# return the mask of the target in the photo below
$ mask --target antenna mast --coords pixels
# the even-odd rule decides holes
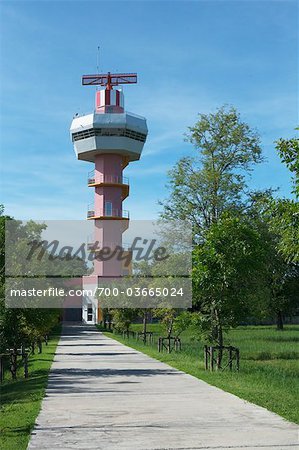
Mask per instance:
[[[100,71],[99,69],[100,55],[100,46],[98,46],[97,49],[97,73],[101,72]]]

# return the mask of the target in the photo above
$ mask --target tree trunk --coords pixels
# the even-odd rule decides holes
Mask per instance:
[[[217,369],[221,369],[222,360],[223,354],[223,331],[221,325],[219,325],[218,330],[218,344],[220,348],[219,347],[217,358]]]
[[[219,318],[219,313],[215,308],[215,315],[217,326],[217,343],[220,348],[219,349],[217,355],[217,360],[216,364],[217,370],[221,368],[222,359],[223,355],[223,332],[221,324]]]
[[[10,355],[10,370],[12,377],[12,379],[16,379],[17,367],[17,348],[14,348]]]
[[[172,334],[173,326],[173,319],[170,319],[168,326],[168,336],[166,337],[170,338]]]
[[[146,343],[146,339],[147,325],[147,312],[148,311],[144,310],[143,321],[143,342]]]
[[[283,316],[282,312],[280,309],[277,313],[276,319],[277,329],[277,330],[281,330],[280,331],[284,329]]]
[[[218,327],[214,322],[216,321],[217,317],[217,312],[214,305],[214,302],[212,302],[211,311],[211,337],[212,343],[218,343]]]

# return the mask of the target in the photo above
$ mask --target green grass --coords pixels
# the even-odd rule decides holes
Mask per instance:
[[[204,370],[203,343],[193,342],[190,332],[186,331],[181,336],[183,348],[181,352],[168,354],[157,352],[157,337],[164,334],[159,324],[150,324],[147,330],[155,333],[153,346],[143,344],[133,338],[125,339],[119,335],[106,334],[121,342],[147,354],[176,368],[190,374],[239,397],[264,407],[291,421],[299,423],[299,404],[298,400],[299,384],[299,326],[286,326],[284,331],[276,331],[275,327],[269,326],[257,326],[239,327],[228,334],[230,344],[240,348],[240,373],[226,371],[213,373]],[[132,330],[141,330],[141,325],[133,324]]]
[[[48,373],[51,366],[60,334],[60,325],[53,332],[49,340],[48,346],[43,345],[43,353],[30,356],[29,363],[29,378],[24,379],[23,375],[22,368],[18,369],[17,380],[13,381],[10,378],[10,374],[7,370],[5,374],[5,380],[1,386],[0,391],[1,396],[0,423],[0,446],[1,450],[25,450],[28,444],[30,433],[33,428],[36,418],[40,410],[42,400],[44,396],[48,377]]]

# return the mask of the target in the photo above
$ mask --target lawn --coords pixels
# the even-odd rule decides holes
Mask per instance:
[[[0,424],[0,446],[1,450],[25,450],[28,444],[30,433],[33,428],[36,418],[40,410],[42,400],[44,396],[48,377],[48,373],[51,366],[60,334],[60,325],[53,332],[49,340],[48,346],[43,345],[43,353],[30,356],[29,363],[29,378],[24,379],[21,367],[18,371],[18,375],[17,380],[11,381],[9,372],[5,372],[5,380],[0,388],[1,397]]]
[[[298,400],[299,384],[299,326],[286,326],[284,331],[276,331],[275,327],[269,326],[243,326],[231,331],[227,337],[230,344],[240,348],[240,373],[226,371],[213,373],[204,370],[203,343],[193,341],[190,332],[186,331],[181,335],[182,343],[182,351],[170,354],[157,352],[157,338],[164,334],[159,324],[150,324],[147,329],[154,332],[154,345],[145,345],[131,337],[128,339],[121,336],[109,333],[106,334],[121,342],[147,354],[176,368],[190,374],[237,396],[264,407],[291,421],[299,423],[299,404]],[[138,324],[133,324],[131,330],[141,330],[142,326]]]

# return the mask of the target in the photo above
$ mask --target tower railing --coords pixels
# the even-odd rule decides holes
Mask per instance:
[[[89,219],[94,217],[107,218],[129,219],[129,211],[125,210],[117,209],[113,208],[109,211],[108,211],[104,209],[96,209],[93,204],[88,206],[87,211],[87,218]]]
[[[103,183],[116,184],[123,184],[128,185],[129,181],[128,177],[111,175],[107,174],[95,174],[95,173],[94,169],[88,173],[88,184],[99,184]]]

